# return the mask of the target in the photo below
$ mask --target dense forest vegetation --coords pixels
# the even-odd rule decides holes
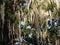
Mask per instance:
[[[59,2],[56,2],[56,0],[0,0],[0,45],[60,45],[59,41],[60,43],[60,11]]]

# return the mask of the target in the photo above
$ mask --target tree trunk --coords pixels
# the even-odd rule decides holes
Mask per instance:
[[[21,45],[21,32],[20,21],[20,11],[18,11],[19,21],[19,35],[20,45]]]
[[[13,45],[14,35],[14,24],[13,22],[13,26],[12,35],[12,45]]]
[[[10,23],[10,19],[9,21],[9,31],[8,36],[9,34],[9,40],[10,38],[10,33],[11,31],[10,26],[11,28]]]
[[[34,22],[35,20],[35,25],[37,37],[37,45],[39,45],[39,38],[40,34],[39,36],[40,30],[39,23],[38,19],[39,21],[38,17],[39,16],[35,14],[35,18]]]
[[[4,20],[5,12],[4,14],[5,9],[4,11],[5,7],[5,3],[4,1],[2,5],[1,3],[1,13],[2,25],[2,42],[3,40],[3,36],[4,24]]]
[[[21,33],[20,22],[20,11],[15,9],[19,9],[19,4],[18,6],[19,0],[14,0],[15,10],[15,14],[17,14],[17,19],[19,19],[18,29],[19,27],[18,32],[18,36],[20,43],[20,45],[21,45]]]

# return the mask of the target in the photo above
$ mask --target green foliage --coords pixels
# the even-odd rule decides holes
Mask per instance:
[[[51,10],[49,11],[53,12],[53,10],[56,6],[56,3],[52,2],[50,3],[48,3],[48,4],[47,10]]]
[[[56,9],[58,8],[54,8],[53,12],[52,13],[52,17],[55,18],[57,17],[58,10]]]
[[[28,9],[26,5],[23,9],[23,12],[26,14],[28,14]]]
[[[58,31],[57,27],[52,27],[52,29],[50,30],[48,30],[50,34],[49,37],[51,40],[55,41],[57,38],[57,29]]]
[[[44,32],[46,31],[46,24],[44,23],[41,28],[41,31]]]
[[[50,36],[49,37],[51,41],[55,41],[57,39],[57,35],[56,34],[52,32],[52,34],[50,31]]]
[[[23,42],[22,45],[28,45],[28,42]]]
[[[51,11],[51,16],[54,18],[56,18],[58,10],[57,11],[57,6],[55,2],[52,2],[48,3],[47,8],[46,9],[45,7],[46,11]]]
[[[5,10],[6,19],[10,20],[11,24],[17,22],[17,24],[19,19],[16,17],[15,12],[15,10],[14,12],[12,5],[13,7],[13,2],[11,1],[6,1]]]

